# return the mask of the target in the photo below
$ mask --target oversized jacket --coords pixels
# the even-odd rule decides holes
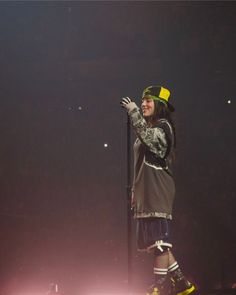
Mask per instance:
[[[137,138],[134,144],[134,177],[132,189],[134,197],[135,218],[164,217],[162,218],[172,219],[172,211],[175,192],[175,184],[173,179],[172,164],[172,155],[174,139],[173,130],[171,124],[165,119],[159,119],[154,127],[149,127],[140,112],[138,106],[133,106],[135,107],[128,112],[132,126],[137,136]]]

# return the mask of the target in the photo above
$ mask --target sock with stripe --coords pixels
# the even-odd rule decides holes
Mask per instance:
[[[160,292],[161,291],[165,288],[166,277],[167,278],[168,269],[162,268],[160,268],[154,267],[155,283],[155,284],[158,288]]]
[[[184,276],[177,262],[174,262],[173,264],[168,267],[168,272],[174,280],[176,282],[180,281],[184,279]]]

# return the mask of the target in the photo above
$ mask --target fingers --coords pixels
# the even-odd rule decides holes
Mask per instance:
[[[120,103],[122,107],[127,107],[125,106],[131,102],[131,99],[128,97],[123,97],[125,98],[122,98]]]

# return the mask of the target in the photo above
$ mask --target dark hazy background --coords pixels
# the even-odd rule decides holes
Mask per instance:
[[[122,96],[131,96],[139,103],[143,88],[152,84],[161,84],[171,89],[176,110],[175,118],[178,138],[177,160],[175,169],[177,189],[174,215],[173,236],[176,256],[188,277],[193,278],[200,288],[229,287],[236,281],[235,192],[235,159],[236,27],[236,2],[211,1],[189,2],[159,2],[109,1],[105,2],[33,1],[0,1],[0,130],[1,134],[0,155],[0,292],[5,295],[45,294],[50,283],[57,282],[64,295],[94,294],[124,290],[127,286],[126,195],[126,117],[118,102]],[[149,284],[152,273],[151,257],[136,252],[134,242],[133,261],[134,290],[142,290]]]

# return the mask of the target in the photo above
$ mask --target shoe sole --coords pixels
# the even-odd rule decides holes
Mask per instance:
[[[176,293],[176,295],[187,295],[193,292],[194,290],[195,292],[195,288],[193,285],[192,287],[181,292]]]

